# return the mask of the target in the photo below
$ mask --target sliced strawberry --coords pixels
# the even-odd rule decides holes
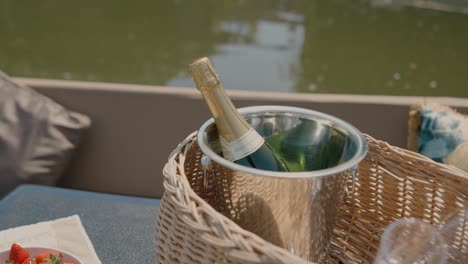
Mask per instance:
[[[41,254],[40,254],[35,257],[35,260],[37,263],[41,263],[47,261],[51,261],[53,259],[57,259],[57,257],[59,254],[55,252],[46,252]]]
[[[28,252],[19,245],[15,243],[13,243],[10,249],[9,258],[10,261],[13,261],[13,263],[17,263],[21,264],[26,260],[30,257],[29,256]]]
[[[36,264],[36,263],[33,259],[29,258],[25,259],[21,264]]]
[[[35,261],[38,263],[40,263],[47,259],[49,259],[49,255],[52,253],[50,253],[46,252],[48,253],[43,253],[38,255],[35,257]]]
[[[35,259],[37,264],[59,264],[63,256],[61,253],[50,252],[46,252],[48,253],[45,253],[37,255]]]

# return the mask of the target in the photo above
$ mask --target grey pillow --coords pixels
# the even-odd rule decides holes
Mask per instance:
[[[22,183],[32,183],[52,185],[57,182],[84,133],[89,127],[91,123],[90,118],[82,114],[71,111],[56,103],[52,100],[28,87],[19,84],[0,71],[0,197]]]

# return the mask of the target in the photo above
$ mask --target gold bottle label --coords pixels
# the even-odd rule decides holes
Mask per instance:
[[[224,138],[220,137],[220,141],[223,151],[224,158],[231,161],[235,161],[241,159],[250,155],[260,148],[264,144],[264,140],[262,136],[258,134],[259,133],[252,128],[250,130],[239,138],[231,142],[226,141]]]

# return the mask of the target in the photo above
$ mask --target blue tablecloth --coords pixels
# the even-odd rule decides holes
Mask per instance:
[[[153,199],[130,197],[57,188],[31,185],[22,185],[0,201],[0,230],[65,217],[76,214],[80,216],[83,225],[97,253],[103,264],[110,263],[116,264],[147,263],[156,264],[154,229],[154,224],[161,202],[157,199]]]

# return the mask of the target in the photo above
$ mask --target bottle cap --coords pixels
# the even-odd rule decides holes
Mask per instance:
[[[188,70],[192,77],[198,89],[210,87],[217,85],[220,81],[219,78],[211,64],[210,60],[206,57],[198,59],[189,65]]]

